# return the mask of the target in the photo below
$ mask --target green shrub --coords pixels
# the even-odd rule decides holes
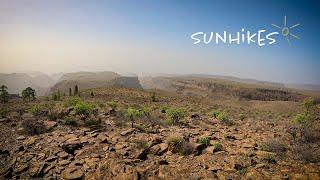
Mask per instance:
[[[223,149],[223,148],[222,144],[218,142],[219,143],[214,144],[214,151],[216,152],[224,150]]]
[[[99,106],[101,108],[103,108],[107,106],[102,102],[98,102],[96,103],[98,107]]]
[[[313,111],[316,107],[316,104],[314,99],[310,97],[308,98],[307,98],[303,101],[303,105],[305,109],[305,111],[309,113],[309,112]]]
[[[244,113],[240,113],[239,116],[239,118],[242,122],[246,117],[246,115]]]
[[[198,140],[198,144],[199,143],[205,146],[206,147],[210,145],[210,138],[208,137],[202,137]]]
[[[74,111],[76,115],[81,115],[88,116],[93,113],[94,105],[93,105],[89,103],[83,102],[78,102],[74,107]]]
[[[129,108],[128,108],[125,114],[125,115],[131,122],[131,127],[133,127],[134,122],[136,118],[138,118],[142,116],[142,113],[136,109],[131,107]]]
[[[239,173],[243,175],[247,173],[248,172],[248,168],[243,168],[239,170]]]
[[[166,113],[166,111],[170,108],[166,106],[162,106],[160,109],[161,113]]]
[[[233,121],[229,118],[229,114],[225,111],[220,112],[217,116],[217,119],[221,121],[223,123],[229,125],[233,125]]]
[[[66,117],[64,120],[64,124],[66,125],[75,126],[77,125],[77,122],[74,118],[70,117]]]
[[[0,111],[0,118],[4,118],[8,116],[9,112],[8,108],[1,108]]]
[[[300,113],[302,114],[298,114],[293,118],[293,122],[298,124],[302,124],[307,122],[311,119],[310,114],[306,113]]]
[[[221,112],[220,110],[214,110],[210,112],[209,115],[209,116],[213,118],[217,118]]]
[[[81,99],[77,97],[73,97],[71,96],[67,98],[64,102],[64,106],[67,107],[73,107],[77,105],[77,104],[81,102]]]
[[[107,104],[111,109],[116,110],[117,106],[117,103],[114,101],[111,101],[107,102]]]
[[[33,105],[30,109],[30,111],[29,112],[33,114],[35,116],[41,115],[43,108],[39,105]]]
[[[101,120],[99,119],[88,119],[90,120],[85,121],[84,126],[95,129],[99,129],[103,126],[101,124]]]
[[[150,98],[152,102],[155,102],[156,100],[156,96],[155,92],[153,92],[150,94]]]
[[[174,125],[178,124],[178,122],[186,116],[186,111],[184,109],[180,108],[170,108],[166,110],[167,119],[169,123],[169,124]]]
[[[168,149],[173,153],[179,153],[183,155],[187,155],[192,153],[194,149],[192,145],[181,136],[176,135],[172,135],[167,137],[166,141],[168,145]]]
[[[149,118],[151,115],[151,110],[152,112],[151,108],[147,107],[143,106],[145,107],[142,107],[140,111],[141,115],[145,116]]]

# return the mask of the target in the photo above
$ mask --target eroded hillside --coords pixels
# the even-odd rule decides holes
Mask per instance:
[[[23,102],[19,100],[12,101],[7,104],[1,104],[0,173],[1,177],[14,179],[18,178],[85,179],[319,179],[319,157],[320,152],[319,141],[319,106],[312,106],[314,115],[312,121],[303,125],[294,123],[297,114],[303,112],[304,108],[300,102],[290,101],[262,101],[233,98],[223,99],[214,99],[180,95],[175,93],[159,91],[153,93],[148,91],[133,89],[110,87],[93,89],[81,92],[81,97],[61,97],[59,101],[47,100],[43,97],[31,102]]]

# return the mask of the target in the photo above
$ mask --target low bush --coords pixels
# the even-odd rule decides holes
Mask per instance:
[[[295,145],[294,145],[293,149],[298,159],[305,162],[310,163],[315,163],[320,162],[320,156],[319,152],[315,151],[310,145],[310,144],[299,143]]]
[[[214,110],[210,112],[209,115],[209,116],[213,118],[217,118],[218,116],[221,112],[220,110]]]
[[[101,121],[100,119],[90,119],[86,121],[85,120],[84,126],[94,129],[98,129],[102,128]]]
[[[293,122],[298,124],[302,124],[307,122],[311,119],[310,114],[306,113],[300,113],[302,114],[298,114],[293,118]]]
[[[166,142],[168,145],[168,149],[173,153],[178,153],[184,155],[188,155],[192,153],[194,149],[194,147],[187,141],[181,136],[176,135],[172,135],[167,137]]]
[[[153,92],[150,94],[150,98],[152,102],[156,102],[156,94],[157,93]]]
[[[64,102],[64,106],[67,107],[73,107],[77,105],[77,104],[81,102],[81,99],[79,97],[75,97],[71,96],[67,98]]]
[[[281,141],[276,139],[271,139],[265,142],[261,145],[262,150],[270,152],[281,153],[282,153],[286,152],[287,148],[285,144]]]
[[[143,139],[133,139],[133,143],[135,143],[136,147],[139,149],[144,149],[148,148],[149,144],[148,146],[148,141],[147,141]]]
[[[8,116],[9,112],[8,108],[1,108],[0,111],[0,118],[4,118]]]
[[[35,116],[37,116],[41,115],[43,109],[44,108],[39,105],[34,105],[30,108],[29,112]]]
[[[242,122],[246,117],[246,115],[244,113],[240,113],[239,116],[239,118]]]
[[[202,138],[198,139],[198,143],[202,144],[203,145],[206,147],[210,145],[210,138],[208,137],[200,137]]]
[[[225,111],[223,111],[219,113],[216,118],[222,122],[223,123],[227,125],[232,125],[234,124],[232,120],[230,119],[229,114]]]
[[[215,143],[214,146],[214,151],[216,152],[224,150],[223,149],[223,148],[222,144],[218,142],[219,143]]]
[[[66,117],[64,120],[64,124],[66,125],[75,126],[77,125],[77,121],[72,117]]]
[[[170,125],[177,125],[181,119],[183,119],[186,115],[186,111],[184,109],[180,108],[170,108],[166,110],[167,120]]]
[[[115,101],[111,101],[107,102],[107,104],[111,109],[116,110],[118,105],[117,104]]]
[[[88,116],[92,114],[93,113],[94,105],[89,103],[83,102],[78,102],[74,107],[74,111],[76,115],[82,115],[87,117]]]

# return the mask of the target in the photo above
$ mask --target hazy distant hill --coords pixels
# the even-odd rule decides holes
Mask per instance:
[[[21,93],[23,89],[24,89],[29,86],[35,89],[37,93],[37,95],[42,95],[46,93],[50,87],[54,84],[54,80],[49,76],[41,73],[33,74],[35,76],[30,75],[26,73],[12,73],[10,74],[0,74],[0,82],[1,86],[3,84],[7,86],[8,88],[9,93],[16,94]]]
[[[144,89],[157,89],[174,92],[181,94],[193,96],[211,97],[218,98],[240,98],[252,100],[263,100],[267,101],[272,100],[297,101],[302,99],[305,96],[294,90],[289,89],[284,87],[284,85],[275,83],[263,82],[252,80],[242,80],[242,79],[226,77],[222,78],[221,77],[217,78],[213,76],[197,75],[179,75],[181,76],[157,77],[143,77],[139,79]]]
[[[105,72],[85,72],[67,73],[62,76],[58,81],[50,90],[50,92],[54,92],[59,90],[62,93],[68,93],[70,88],[74,89],[75,85],[78,85],[79,89],[86,89],[104,87],[114,86],[115,87],[122,87],[137,88],[142,89],[142,88],[139,82],[138,77],[125,77],[113,72],[107,71],[103,71]]]

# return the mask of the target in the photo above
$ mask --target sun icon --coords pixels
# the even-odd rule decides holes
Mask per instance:
[[[281,31],[280,35],[281,34],[285,37],[288,42],[289,45],[291,45],[290,39],[289,38],[290,36],[296,39],[300,39],[299,37],[291,33],[291,29],[292,29],[299,26],[300,24],[298,23],[289,27],[288,25],[287,27],[287,18],[288,17],[284,16],[284,22],[283,27],[281,27],[275,24],[271,24],[272,26],[277,28],[281,30]]]

